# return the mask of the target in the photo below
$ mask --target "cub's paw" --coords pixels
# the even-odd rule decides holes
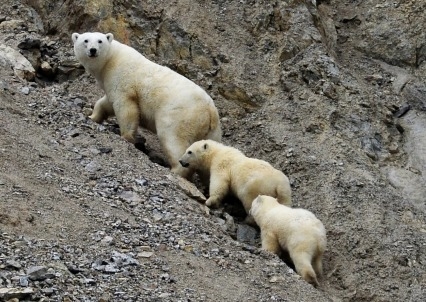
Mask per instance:
[[[219,202],[211,198],[208,198],[205,203],[208,207],[217,208],[219,206]]]
[[[101,117],[98,116],[100,115],[95,115],[95,113],[92,113],[89,117],[91,120],[95,122],[100,124],[102,123],[104,119]]]

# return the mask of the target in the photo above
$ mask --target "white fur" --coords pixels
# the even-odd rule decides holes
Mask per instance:
[[[181,158],[180,161],[183,166],[199,170],[205,174],[210,174],[209,197],[205,204],[208,206],[218,206],[228,192],[233,193],[242,203],[248,215],[253,200],[260,194],[265,194],[277,197],[281,203],[291,206],[291,190],[288,178],[280,171],[274,168],[268,163],[262,160],[247,157],[240,151],[235,148],[210,140],[203,140],[194,143],[188,148]]]
[[[218,113],[213,101],[204,90],[190,80],[166,67],[162,66],[150,61],[134,49],[113,39],[113,34],[94,33],[72,34],[75,55],[88,72],[94,76],[106,95],[97,101],[92,114],[90,118],[94,121],[100,123],[110,116],[116,115],[119,124],[122,137],[134,144],[138,125],[145,127],[158,135],[161,144],[173,171],[187,177],[190,173],[189,169],[184,169],[179,165],[178,160],[188,146],[198,140],[206,138],[221,141],[220,123]],[[92,48],[95,54],[91,53]]]
[[[321,221],[316,218],[314,214],[304,209],[296,208],[292,208],[279,204],[277,200],[269,196],[260,195],[252,202],[251,214],[261,230],[262,248],[273,253],[280,255],[283,249],[288,251],[298,273],[308,282],[316,286],[318,285],[317,276],[321,276],[322,272],[322,259],[326,246],[326,231]]]

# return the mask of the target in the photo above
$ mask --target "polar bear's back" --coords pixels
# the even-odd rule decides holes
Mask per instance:
[[[289,182],[287,177],[284,173],[279,170],[275,169],[272,165],[265,161],[253,158],[245,157],[247,156],[242,155],[239,159],[231,163],[230,167],[231,171],[231,178],[234,174],[233,181],[235,188],[247,186],[253,187],[260,188],[267,186],[274,190],[277,186],[281,186]],[[266,194],[271,190],[259,190],[259,194]],[[265,193],[261,192],[265,191]]]
[[[148,99],[155,96],[155,99],[171,99],[177,101],[190,99],[196,102],[207,103],[214,106],[214,103],[210,96],[200,87],[189,79],[165,66],[163,66],[151,61],[133,48],[114,40],[112,43],[110,62],[111,70],[116,74],[120,75],[119,81],[127,83],[133,87],[138,87],[139,93]]]
[[[279,241],[286,241],[286,245],[306,240],[312,241],[313,240],[326,243],[325,242],[326,231],[321,221],[311,212],[307,210],[299,208],[292,208],[282,205],[277,204],[277,205],[267,210],[264,214],[263,221],[267,221],[267,227],[276,233],[280,235]]]

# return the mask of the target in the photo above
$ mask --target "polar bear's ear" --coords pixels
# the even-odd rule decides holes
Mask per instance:
[[[77,33],[73,33],[72,35],[72,39],[74,43],[76,42],[79,36],[79,34]]]
[[[106,36],[107,40],[111,43],[112,42],[114,37],[112,33],[107,33]]]
[[[207,150],[208,146],[208,145],[206,142],[203,146],[203,149],[206,150]]]

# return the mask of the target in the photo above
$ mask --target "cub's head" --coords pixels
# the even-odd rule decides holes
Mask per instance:
[[[268,210],[274,207],[279,205],[278,201],[274,198],[269,196],[263,195],[259,195],[258,197],[253,200],[252,205],[250,210],[250,214],[255,218],[263,212]]]
[[[76,58],[81,62],[89,62],[93,60],[107,57],[110,47],[111,43],[113,40],[113,34],[109,33],[105,34],[97,32],[87,32],[82,34],[74,33],[72,34],[72,38],[74,45],[74,50]]]
[[[194,143],[188,148],[182,156],[179,161],[183,167],[188,168],[196,169],[206,165],[205,161],[213,146],[214,142],[209,140],[202,140]]]

